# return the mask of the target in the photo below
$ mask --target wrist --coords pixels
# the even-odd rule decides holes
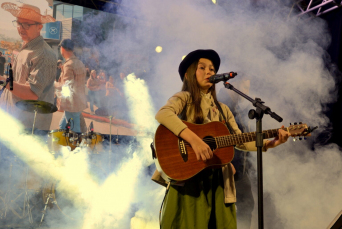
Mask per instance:
[[[275,143],[273,139],[272,141],[269,140],[268,139],[265,145],[266,150],[270,148],[274,148],[275,147]]]
[[[200,140],[201,140],[197,135],[188,128],[184,128],[186,129],[182,130],[180,134],[178,135],[182,138],[192,145],[197,143],[199,139]]]

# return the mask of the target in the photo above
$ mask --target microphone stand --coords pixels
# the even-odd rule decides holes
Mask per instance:
[[[112,146],[112,132],[111,130],[112,126],[112,122],[113,116],[111,115],[109,116],[110,122],[110,138],[109,142],[110,146],[108,157],[108,171],[111,172],[110,168],[111,166],[111,162]]]
[[[264,136],[262,132],[262,119],[264,114],[269,114],[273,118],[279,122],[282,122],[283,119],[275,113],[271,111],[271,109],[263,104],[264,102],[259,98],[255,98],[255,100],[238,90],[232,85],[226,81],[224,83],[224,87],[228,89],[232,90],[246,99],[251,102],[256,109],[251,109],[248,114],[250,119],[256,119],[256,136],[257,158],[257,168],[258,190],[258,229],[264,229],[264,219],[263,214],[264,216],[263,205],[263,185],[262,152],[263,142]]]

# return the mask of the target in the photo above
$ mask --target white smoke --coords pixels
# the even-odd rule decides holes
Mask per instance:
[[[143,171],[143,165],[150,165],[152,161],[147,158],[146,150],[149,152],[148,146],[145,138],[140,139],[142,144],[147,146],[135,152],[126,159],[117,164],[117,172],[110,174],[102,184],[94,177],[90,169],[91,161],[89,157],[89,148],[77,147],[74,151],[70,151],[70,148],[61,146],[61,157],[55,158],[49,151],[48,145],[35,136],[23,134],[23,126],[0,109],[0,116],[10,128],[6,131],[0,131],[0,137],[2,142],[36,173],[43,178],[53,183],[57,184],[56,189],[57,195],[63,196],[73,203],[73,207],[64,209],[65,213],[70,214],[69,217],[74,218],[76,222],[71,222],[79,228],[125,228],[130,224],[128,216],[130,208],[136,200],[138,179]],[[58,226],[60,224],[52,217],[46,219],[48,225]],[[148,142],[151,142],[151,138],[147,138]],[[48,209],[47,214],[52,214]],[[22,144],[14,144],[19,141]]]
[[[153,134],[157,127],[154,117],[155,113],[146,83],[143,79],[136,78],[135,74],[133,73],[128,75],[125,81],[125,94],[128,102],[131,106],[129,112],[134,123],[139,131],[148,135],[136,138],[142,147],[137,151],[139,156],[139,164],[142,165],[138,174],[144,174],[144,169],[153,163],[151,152],[150,145],[153,140],[151,133]],[[153,184],[149,177],[144,175],[139,179],[143,179],[139,183],[138,189],[135,192],[136,200],[139,205],[134,217],[131,220],[131,228],[146,228],[144,229],[155,228],[158,224],[158,216],[157,214],[159,205],[161,204],[159,200],[162,196],[163,188],[160,187],[156,188],[157,184]]]
[[[307,143],[300,142],[295,145],[290,142],[269,151],[265,158],[264,189],[271,200],[265,206],[267,216],[265,222],[267,228],[321,228],[328,224],[340,210],[342,203],[338,190],[341,190],[342,186],[337,180],[342,170],[341,152],[334,146],[322,146],[311,151],[311,146],[320,132],[330,125],[329,120],[324,114],[325,104],[336,101],[335,81],[326,67],[330,64],[325,51],[331,41],[326,24],[321,18],[296,17],[296,10],[290,10],[292,6],[280,1],[259,1],[252,4],[248,1],[226,1],[215,5],[208,1],[185,1],[178,0],[166,2],[149,0],[145,1],[123,1],[123,5],[129,10],[123,12],[139,18],[140,22],[135,24],[128,20],[126,22],[130,30],[115,35],[117,43],[112,50],[119,52],[133,47],[141,55],[149,57],[153,72],[147,80],[156,107],[163,105],[170,96],[181,89],[181,83],[177,70],[182,56],[196,49],[215,49],[221,57],[220,72],[236,71],[240,73],[231,83],[239,81],[239,75],[251,81],[249,96],[262,98],[273,111],[283,117],[284,121],[280,124],[268,116],[264,118],[263,125],[264,129],[276,128],[289,123],[302,121],[311,126],[320,126]],[[163,50],[160,54],[152,52],[156,46],[162,46]],[[328,174],[334,182],[328,182],[320,174]],[[335,165],[333,174],[329,165],[329,160],[334,160]],[[306,217],[301,217],[291,212],[301,212],[306,216],[310,216],[310,220]],[[257,226],[255,210],[252,228]],[[315,191],[320,184],[326,191],[321,188],[319,194]],[[317,203],[315,210],[309,208],[313,203]],[[267,211],[275,204],[275,212]],[[284,193],[279,187],[292,190]],[[247,114],[242,114],[248,122]],[[255,128],[252,121],[250,127]],[[330,156],[324,156],[326,151]],[[322,157],[328,160],[321,161]],[[254,162],[256,158],[250,158]]]
[[[262,98],[271,109],[285,119],[281,124],[266,116],[263,121],[263,129],[278,128],[282,124],[286,125],[291,122],[302,121],[312,126],[319,125],[318,133],[331,124],[324,114],[324,104],[336,100],[334,80],[326,68],[326,52],[330,39],[325,22],[319,18],[310,19],[293,17],[295,13],[289,14],[292,8],[279,1],[260,1],[260,4],[251,5],[248,1],[229,1],[215,5],[208,1],[184,1],[178,0],[163,2],[154,0],[138,1],[122,1],[122,12],[126,17],[117,16],[126,27],[120,30],[114,30],[105,42],[97,45],[98,49],[107,57],[108,65],[114,62],[119,63],[119,70],[133,66],[142,66],[150,71],[145,81],[129,76],[126,81],[126,93],[130,115],[141,136],[136,138],[140,145],[132,154],[126,154],[118,160],[115,173],[110,175],[104,183],[100,184],[88,173],[87,154],[69,154],[66,150],[64,159],[55,161],[46,149],[29,137],[19,138],[26,146],[16,144],[12,149],[27,163],[49,177],[55,177],[62,182],[61,187],[85,215],[85,222],[80,218],[85,229],[89,224],[95,228],[132,228],[156,228],[158,224],[158,213],[164,189],[149,180],[153,169],[149,146],[156,126],[154,118],[155,110],[164,104],[171,95],[180,90],[181,83],[177,70],[182,56],[196,49],[215,49],[221,57],[221,66],[219,72],[236,71],[251,81],[249,96]],[[264,189],[270,201],[265,203],[265,228],[325,228],[341,209],[342,203],[340,192],[342,185],[339,181],[342,171],[341,150],[334,145],[318,146],[313,144],[318,134],[313,134],[308,143],[289,142],[267,152],[264,157]],[[8,139],[2,130],[1,140],[10,142],[20,134],[15,129],[13,133]],[[256,206],[251,227],[257,228]],[[87,22],[97,26],[99,22],[95,16],[93,21],[89,17]],[[164,49],[161,53],[155,53],[154,48],[159,45]],[[138,54],[129,58],[121,56],[128,52]],[[77,165],[77,174],[66,168]],[[255,165],[255,156],[250,159]],[[38,153],[30,155],[29,150]],[[237,76],[232,83],[239,81]]]

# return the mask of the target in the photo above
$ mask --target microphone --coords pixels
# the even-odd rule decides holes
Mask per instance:
[[[10,90],[13,90],[13,72],[11,63],[7,64],[9,65],[9,78],[10,86]]]
[[[93,121],[92,121],[89,126],[89,130],[90,130],[92,136],[94,130],[93,123]]]
[[[228,81],[228,80],[233,78],[238,74],[235,72],[230,72],[228,73],[218,74],[214,75],[209,78],[209,82],[216,84],[217,83],[221,81]]]
[[[67,131],[68,132],[71,126],[71,120],[72,120],[74,119],[70,118],[69,119],[65,127],[65,128]]]
[[[92,139],[95,139],[96,137],[93,133],[94,129],[93,125],[93,121],[92,121],[89,126],[89,131],[91,132],[86,135],[86,139],[88,146],[91,144],[92,144]]]

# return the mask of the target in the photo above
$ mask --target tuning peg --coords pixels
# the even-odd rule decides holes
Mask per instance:
[[[297,122],[295,122],[294,125],[297,125]]]
[[[290,125],[292,125],[291,122]]]
[[[304,136],[304,140],[307,140],[306,136],[305,138]]]
[[[294,136],[293,141],[295,142],[297,140]]]
[[[299,140],[301,141],[302,139],[300,136]]]
[[[302,124],[302,122],[299,122],[299,124]]]

